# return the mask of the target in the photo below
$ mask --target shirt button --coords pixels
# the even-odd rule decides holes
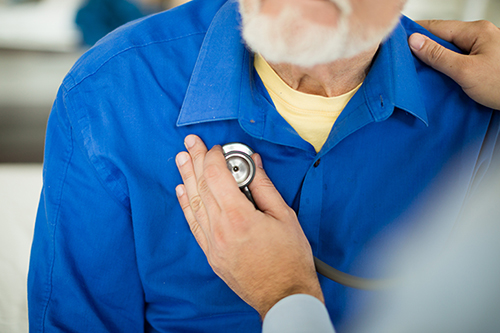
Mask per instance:
[[[314,164],[314,166],[315,168],[319,166],[321,162],[321,159],[318,159]]]

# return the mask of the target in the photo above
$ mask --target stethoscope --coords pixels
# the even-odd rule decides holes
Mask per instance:
[[[240,143],[230,143],[223,146],[222,147],[228,168],[231,172],[240,189],[251,202],[256,206],[251,193],[248,187],[254,178],[256,170],[256,166],[251,156],[254,152],[251,148],[244,144]],[[384,289],[394,284],[394,281],[388,280],[367,279],[351,275],[340,271],[334,268],[315,257],[314,261],[317,272],[333,281],[341,284],[345,286],[359,289],[372,290]]]

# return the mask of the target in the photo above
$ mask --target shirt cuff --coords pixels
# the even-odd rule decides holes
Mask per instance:
[[[277,303],[269,310],[264,319],[262,333],[279,333],[283,332],[294,333],[307,333],[311,332],[324,333],[336,333],[330,319],[329,315],[324,304],[316,298],[312,296],[304,294],[297,294],[286,297]]]

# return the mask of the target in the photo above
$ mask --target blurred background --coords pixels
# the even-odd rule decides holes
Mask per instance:
[[[41,170],[46,122],[59,85],[65,74],[82,53],[98,39],[111,30],[128,21],[146,15],[171,8],[187,1],[179,0],[0,0],[0,332],[26,332],[26,276],[32,232],[41,185]],[[488,19],[500,27],[500,0],[409,0],[404,13],[414,19],[456,19],[467,20]]]
[[[177,0],[106,0],[0,0],[0,163],[41,163],[43,158],[43,149],[45,124],[58,88],[65,74],[86,48],[108,32],[120,25],[143,15],[170,8],[185,1]]]

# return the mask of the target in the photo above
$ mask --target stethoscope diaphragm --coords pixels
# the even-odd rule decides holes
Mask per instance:
[[[231,143],[225,145],[222,147],[228,168],[231,172],[239,187],[241,188],[249,185],[253,179],[255,175],[255,164],[251,157],[253,151],[247,146],[243,144],[239,143]]]
[[[254,178],[256,170],[255,164],[251,156],[254,153],[252,149],[246,145],[241,143],[230,143],[222,146],[227,165],[227,166],[237,183],[242,192],[246,195],[249,200],[255,205],[248,186]]]

